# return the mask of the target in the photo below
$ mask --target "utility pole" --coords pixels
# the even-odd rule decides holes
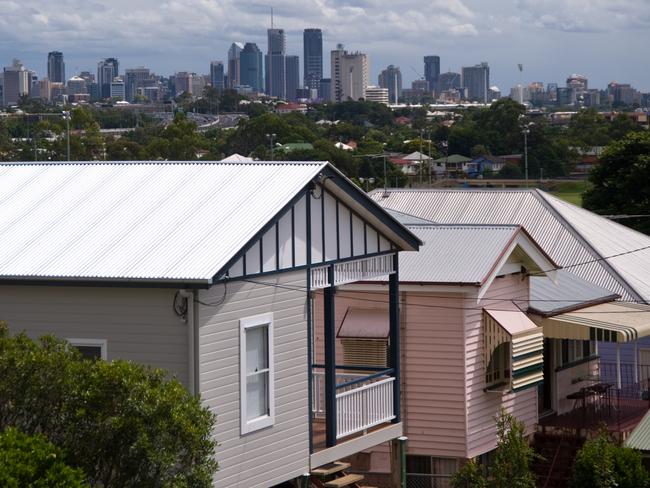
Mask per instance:
[[[271,134],[266,134],[266,136],[270,141],[270,145],[271,161],[275,160],[274,159],[274,140],[276,136],[275,132]]]
[[[71,161],[70,152],[70,124],[69,126],[70,120],[70,112],[68,111],[64,111],[63,114],[65,120],[66,120],[67,142],[67,161]]]
[[[420,183],[423,183],[423,163],[422,159],[423,141],[423,137],[424,129],[420,129],[420,144],[419,157],[420,165],[419,163],[420,173]]]

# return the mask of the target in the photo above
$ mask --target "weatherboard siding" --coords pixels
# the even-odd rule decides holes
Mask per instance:
[[[29,336],[34,338],[47,334],[52,334],[62,338],[89,339],[105,339],[107,343],[107,360],[124,359],[165,369],[184,384],[188,385],[188,325],[173,313],[172,304],[175,290],[107,287],[31,286],[0,286],[0,320],[6,320],[12,332],[25,331]]]
[[[482,322],[482,307],[518,310],[511,300],[518,299],[526,300],[529,295],[528,279],[523,280],[520,274],[496,278],[481,301],[478,305],[475,297],[468,296],[464,303],[465,329],[465,367],[466,371],[465,388],[467,411],[467,450],[466,457],[471,458],[490,451],[496,447],[496,418],[502,408],[524,423],[528,433],[532,432],[538,420],[537,407],[537,388],[533,387],[516,393],[485,392],[485,378],[484,341]]]
[[[199,317],[199,382],[203,403],[217,415],[214,437],[218,443],[216,453],[219,469],[214,478],[215,485],[232,488],[257,488],[268,487],[296,477],[309,470],[308,392],[307,374],[306,273],[304,270],[260,277],[257,283],[236,281],[200,292]],[[240,397],[240,319],[268,312],[273,312],[275,377],[275,421],[273,426],[244,435],[240,435]]]

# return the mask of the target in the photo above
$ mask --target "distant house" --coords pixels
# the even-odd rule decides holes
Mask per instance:
[[[404,116],[400,116],[395,118],[395,124],[403,126],[410,125],[411,121],[412,120],[408,117]]]
[[[482,155],[475,158],[467,164],[467,168],[466,173],[471,177],[475,177],[481,175],[485,172],[489,172],[496,173],[501,170],[506,163],[504,159],[497,156],[487,155]]]
[[[333,145],[337,148],[346,151],[353,151],[354,149],[353,147],[347,144],[340,142],[338,142]]]
[[[600,158],[606,146],[578,147],[574,146],[569,148],[570,150],[575,151],[579,155],[580,159],[576,165],[574,170],[577,175],[584,175],[589,173],[600,162]]]
[[[234,488],[265,488],[293,480],[320,467],[403,435],[400,407],[398,252],[418,249],[419,240],[330,164],[306,162],[232,162],[50,163],[0,164],[0,316],[14,332],[25,330],[31,337],[53,333],[99,358],[131,360],[163,368],[176,377],[218,417],[214,432],[219,469],[214,478],[214,486]],[[343,377],[335,361],[334,295],[341,285],[390,275],[389,333],[390,361],[377,383],[377,370],[356,370],[353,384]],[[313,361],[312,321],[325,325],[324,357],[318,366]],[[312,293],[321,290],[330,306],[321,319],[313,308]]]
[[[405,155],[394,156],[390,158],[390,161],[401,168],[402,172],[407,175],[416,175],[419,171],[420,165],[424,164],[426,166],[432,161],[431,157],[416,150],[415,152]]]
[[[438,175],[454,173],[457,174],[462,173],[466,173],[468,169],[468,164],[472,161],[471,158],[457,154],[451,154],[453,155],[446,156],[433,160],[433,171]]]
[[[275,108],[276,113],[283,114],[287,113],[296,112],[306,114],[308,110],[307,104],[293,103],[281,103],[283,104],[278,104]]]
[[[521,154],[511,154],[509,155],[499,155],[498,157],[503,160],[504,160],[506,164],[510,164],[518,166],[521,166],[522,158],[523,160],[523,155]]]
[[[254,162],[253,158],[246,157],[235,153],[223,159],[222,162],[234,162],[232,163],[241,162]]]

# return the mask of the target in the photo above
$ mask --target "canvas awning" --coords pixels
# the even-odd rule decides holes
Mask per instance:
[[[498,346],[506,342],[510,342],[510,356],[511,360],[510,389],[515,391],[534,386],[543,380],[543,343],[544,337],[542,329],[533,322],[521,311],[492,310],[484,309],[485,359],[485,364],[489,365],[492,354]]]
[[[584,340],[591,340],[623,343],[633,341],[642,337],[650,336],[650,305],[618,302],[610,302],[587,307],[577,310],[535,320],[539,325],[543,326],[545,338]]]
[[[367,339],[386,339],[389,335],[389,315],[388,310],[382,309],[374,309],[348,308],[347,311],[337,335],[340,338]]]

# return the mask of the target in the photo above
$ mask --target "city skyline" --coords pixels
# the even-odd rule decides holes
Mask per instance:
[[[322,28],[324,58],[340,42],[349,50],[367,53],[372,80],[390,64],[400,67],[406,86],[424,74],[423,55],[440,55],[440,72],[455,71],[487,61],[490,66],[490,83],[505,91],[521,82],[562,83],[572,73],[583,73],[590,81],[590,86],[603,88],[611,81],[629,83],[643,91],[650,91],[650,82],[643,60],[647,58],[644,47],[650,39],[650,6],[639,0],[594,1],[587,4],[576,1],[555,1],[503,0],[497,10],[476,0],[431,1],[417,12],[418,0],[404,0],[394,6],[378,9],[375,0],[361,0],[354,6],[337,6],[336,0],[328,0],[320,16],[309,10],[311,3],[292,10],[286,1],[275,5],[275,26],[287,32],[286,55],[300,55],[301,81],[303,74],[303,28]],[[115,23],[93,30],[95,15],[62,14],[78,0],[67,0],[61,9],[39,0],[28,0],[28,16],[11,1],[5,3],[0,21],[1,59],[5,66],[16,56],[42,77],[46,75],[47,53],[55,50],[64,52],[68,77],[93,68],[101,58],[116,57],[125,69],[143,65],[160,74],[188,71],[206,74],[212,60],[227,60],[227,51],[232,42],[254,42],[267,53],[266,29],[271,26],[269,8],[257,5],[241,5],[228,1],[208,4],[187,0],[166,1],[152,14],[149,0],[139,3],[128,18],[120,13]],[[117,12],[122,0],[109,3],[96,1],[96,10],[104,15]],[[328,63],[324,63],[323,77],[330,76]],[[519,62],[525,67],[521,75],[517,68]]]

